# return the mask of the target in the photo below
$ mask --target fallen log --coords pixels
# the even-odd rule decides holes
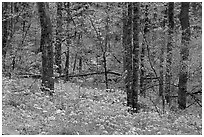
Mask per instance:
[[[74,74],[70,74],[69,77],[82,77],[94,75],[101,75],[105,73],[106,72],[91,72],[93,73],[88,73]],[[22,78],[29,78],[40,79],[41,78],[41,74],[37,74],[27,73],[26,74],[22,74],[17,77]],[[117,72],[109,71],[106,73],[116,75],[118,76],[121,76],[121,74]],[[55,76],[55,78],[58,78],[65,77],[65,74],[59,76]]]

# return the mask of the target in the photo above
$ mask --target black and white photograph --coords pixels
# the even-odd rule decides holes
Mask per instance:
[[[2,67],[2,95],[2,135],[202,135],[202,2],[186,1],[188,2],[176,1],[171,2],[141,1],[68,1],[51,1],[40,1],[26,2],[8,1],[1,2],[2,14],[2,53]]]

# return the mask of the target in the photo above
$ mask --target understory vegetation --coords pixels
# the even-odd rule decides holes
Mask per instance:
[[[59,82],[55,84],[55,95],[52,97],[45,95],[40,89],[40,80],[28,78],[22,79],[10,79],[6,77],[3,77],[2,101],[2,120],[3,134],[12,135],[12,134],[29,135],[39,135],[37,134],[46,135],[160,135],[186,135],[184,134],[193,135],[198,135],[202,134],[202,108],[197,107],[195,110],[195,104],[184,110],[166,108],[164,115],[162,112],[160,103],[154,104],[155,99],[153,94],[151,98],[152,102],[145,98],[139,97],[140,113],[131,113],[126,105],[126,95],[123,90],[112,90],[109,92],[92,87],[86,87],[81,84]]]

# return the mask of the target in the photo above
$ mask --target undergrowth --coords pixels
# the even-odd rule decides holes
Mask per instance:
[[[46,96],[40,89],[40,81],[29,79],[18,79],[14,80],[6,78],[3,78],[2,99],[2,131],[4,134],[38,135],[36,134],[45,135],[117,135],[178,135],[184,134],[193,135],[198,135],[202,134],[202,126],[201,117],[195,114],[186,113],[188,111],[178,112],[168,111],[164,114],[160,114],[155,110],[154,106],[143,107],[139,113],[132,114],[128,112],[129,107],[126,107],[126,94],[121,90],[116,90],[113,92],[107,92],[104,90],[97,90],[99,89],[81,87],[72,83],[60,83],[55,84],[55,93],[53,97]],[[141,104],[145,104],[145,100],[140,100]]]

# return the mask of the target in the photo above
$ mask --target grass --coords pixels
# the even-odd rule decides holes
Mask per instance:
[[[150,104],[145,104],[149,106],[136,114],[132,114],[128,112],[129,107],[126,107],[126,94],[121,90],[115,90],[115,92],[108,92],[94,88],[79,87],[79,85],[71,83],[65,83],[60,82],[55,84],[55,93],[54,97],[47,96],[39,90],[40,81],[35,81],[32,79],[20,79],[12,80],[7,78],[3,78],[2,99],[2,120],[3,134],[37,135],[105,135],[157,135],[161,134],[174,135],[198,135],[202,134],[202,126],[201,117],[195,114],[191,114],[187,113],[187,110],[179,113],[169,111],[165,114],[159,115]],[[140,103],[146,103],[148,102],[141,98]]]

